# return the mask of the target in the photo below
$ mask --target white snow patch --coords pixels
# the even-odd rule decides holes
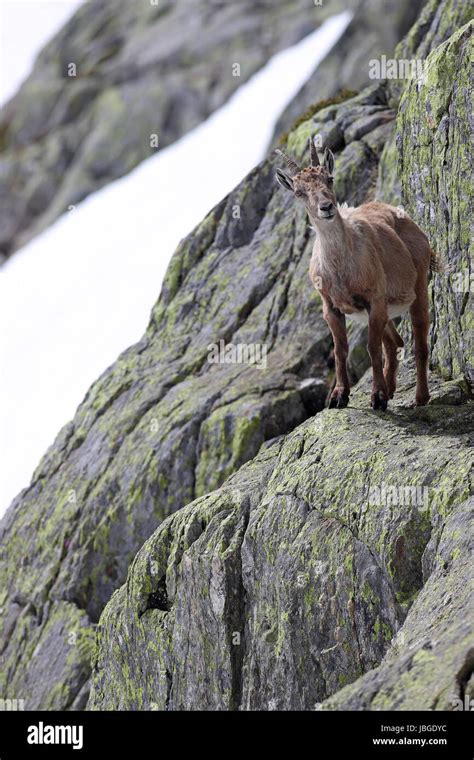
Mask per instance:
[[[131,173],[86,199],[76,210],[68,213],[18,253],[0,271],[0,514],[27,481],[60,428],[71,418],[92,382],[114,361],[119,353],[142,337],[173,251],[181,238],[263,158],[279,115],[341,35],[353,16],[349,11],[334,16],[298,44],[278,54],[209,119],[173,145],[144,162]]]

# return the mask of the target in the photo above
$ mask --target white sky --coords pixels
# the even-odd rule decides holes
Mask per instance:
[[[318,30],[296,45],[276,55],[219,110],[185,137],[141,164],[132,173],[97,192],[18,252],[0,271],[0,515],[14,497],[30,480],[33,470],[63,424],[73,417],[89,386],[120,352],[141,338],[146,328],[150,311],[157,298],[166,268],[179,240],[263,158],[279,115],[340,36],[352,17],[348,11],[328,19]],[[181,181],[186,173],[186,189]]]
[[[37,55],[46,42],[59,30],[85,0],[0,0],[0,106],[11,97],[29,74]]]

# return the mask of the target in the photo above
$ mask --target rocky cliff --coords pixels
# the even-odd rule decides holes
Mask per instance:
[[[307,109],[311,109],[317,92],[317,100],[333,97],[337,92],[347,90],[360,90],[370,84],[370,61],[385,55],[389,57],[393,55],[397,44],[413,25],[423,4],[423,0],[362,0],[358,4],[353,19],[337,44],[315,71],[281,115],[275,127],[274,136],[275,143]]]
[[[91,705],[94,709],[245,710],[307,710],[322,707],[449,709],[449,699],[459,696],[474,666],[472,624],[466,617],[471,600],[466,582],[470,571],[468,557],[473,548],[472,509],[466,503],[471,456],[468,449],[468,433],[472,428],[472,409],[463,402],[462,386],[446,386],[432,378],[436,403],[421,413],[413,408],[413,368],[407,367],[398,400],[391,413],[381,417],[367,409],[368,388],[362,385],[347,412],[324,411],[267,447],[216,491],[197,500],[166,521],[144,545],[132,563],[126,584],[113,595],[100,620]],[[389,648],[388,662],[373,672]]]
[[[92,628],[113,591],[122,583],[136,551],[165,517],[219,486],[232,473],[257,454],[263,443],[288,432],[323,408],[331,376],[330,361],[331,342],[321,314],[320,304],[306,274],[313,239],[304,212],[279,190],[274,179],[276,161],[273,156],[261,164],[185,239],[173,258],[145,337],[118,360],[92,387],[74,419],[63,430],[38,467],[31,484],[15,501],[2,521],[1,603],[4,608],[4,674],[13,690],[28,688],[31,704],[52,707],[71,705],[86,678],[89,650],[71,644],[68,635],[89,641]],[[317,121],[302,123],[290,138],[290,149],[303,160],[310,130],[346,135],[339,159],[338,186],[349,202],[360,203],[367,199],[393,113],[386,105],[384,86],[377,85],[356,98],[319,112]],[[231,345],[255,344],[267,347],[266,368],[247,364],[209,364],[209,346],[222,340]],[[353,333],[351,363],[354,379],[361,375],[368,363],[357,332]],[[52,650],[61,676],[61,690],[55,691],[45,674],[50,666]],[[368,122],[362,140],[352,137],[351,124]],[[382,129],[374,125],[374,113],[384,122]]]
[[[266,448],[218,490],[198,500],[164,523],[141,549],[130,568],[127,583],[113,595],[100,620],[91,707],[95,709],[452,709],[473,695],[474,645],[470,570],[473,548],[473,499],[469,500],[473,457],[469,446],[473,420],[470,392],[472,337],[468,331],[471,318],[467,216],[458,206],[469,203],[470,192],[462,190],[468,177],[469,125],[467,102],[471,88],[467,59],[472,51],[470,22],[429,53],[424,80],[407,85],[399,109],[396,134],[403,203],[428,231],[434,247],[445,255],[450,265],[450,276],[432,278],[433,365],[449,382],[431,377],[433,399],[427,410],[412,409],[413,366],[405,362],[402,387],[391,413],[381,418],[366,411],[367,388],[361,382],[352,409],[341,414],[326,410]],[[468,273],[464,290],[456,285],[459,272]]]
[[[327,0],[321,6],[302,0],[217,2],[209,0],[133,0],[89,0],[42,51],[31,74],[18,93],[0,112],[0,251],[5,257],[52,222],[61,214],[99,188],[125,174],[156,151],[156,142],[150,138],[157,134],[160,148],[166,147],[215,111],[276,52],[299,41],[330,15],[358,3]],[[239,76],[234,76],[233,63],[240,64]]]
[[[1,524],[0,593],[0,690],[44,709],[84,708],[88,698],[91,656],[94,668],[92,709],[269,709],[445,707],[451,698],[469,690],[473,646],[465,575],[470,544],[468,501],[471,459],[467,439],[472,426],[469,360],[469,292],[459,293],[453,283],[456,267],[470,267],[464,215],[458,212],[468,194],[448,177],[454,160],[462,178],[467,154],[466,67],[458,78],[445,75],[446,66],[460,68],[469,52],[471,25],[460,23],[458,4],[432,2],[424,24],[428,75],[424,83],[408,83],[399,106],[396,88],[378,82],[351,99],[321,107],[289,133],[288,150],[304,161],[308,135],[316,132],[337,151],[336,193],[350,204],[403,191],[403,205],[426,228],[433,245],[455,268],[449,276],[436,276],[432,283],[433,400],[426,409],[414,409],[413,368],[408,358],[402,365],[401,390],[387,415],[368,410],[367,379],[362,380],[349,409],[321,411],[331,379],[330,341],[306,273],[312,241],[305,215],[274,183],[274,156],[263,162],[184,240],[175,254],[145,336],[93,385],[73,421],[63,430],[38,467],[30,487],[16,499]],[[268,347],[267,367],[208,363],[209,345],[219,341]],[[352,334],[351,369],[356,381],[368,365],[360,333]],[[93,632],[101,614],[96,646]]]
[[[157,150],[150,137],[157,134],[160,148],[166,147],[215,111],[276,52],[300,40],[332,14],[350,7],[355,16],[344,38],[281,116],[275,132],[278,137],[316,99],[331,97],[341,88],[362,89],[368,82],[368,58],[390,53],[414,21],[422,0],[349,0],[327,0],[320,5],[302,0],[221,3],[207,0],[162,0],[154,5],[147,0],[89,0],[42,51],[31,74],[18,93],[0,112],[0,255],[8,256],[68,209],[113,180],[124,175]],[[233,76],[233,63],[240,63],[239,77]]]

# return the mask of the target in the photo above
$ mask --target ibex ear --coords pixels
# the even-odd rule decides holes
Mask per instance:
[[[285,189],[293,192],[293,182],[290,176],[278,168],[275,175],[278,183]]]
[[[334,156],[332,152],[329,148],[325,148],[323,162],[323,166],[328,172],[331,176],[333,173],[334,165],[335,161]]]

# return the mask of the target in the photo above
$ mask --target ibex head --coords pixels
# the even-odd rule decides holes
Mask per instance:
[[[319,158],[314,142],[314,138],[310,138],[310,144],[311,166],[302,169],[279,149],[276,151],[285,158],[290,174],[277,168],[276,179],[282,187],[294,193],[295,197],[304,202],[312,221],[324,220],[329,221],[335,217],[337,210],[337,203],[333,188],[333,180],[334,156],[328,148],[325,149],[322,166],[320,163]]]

